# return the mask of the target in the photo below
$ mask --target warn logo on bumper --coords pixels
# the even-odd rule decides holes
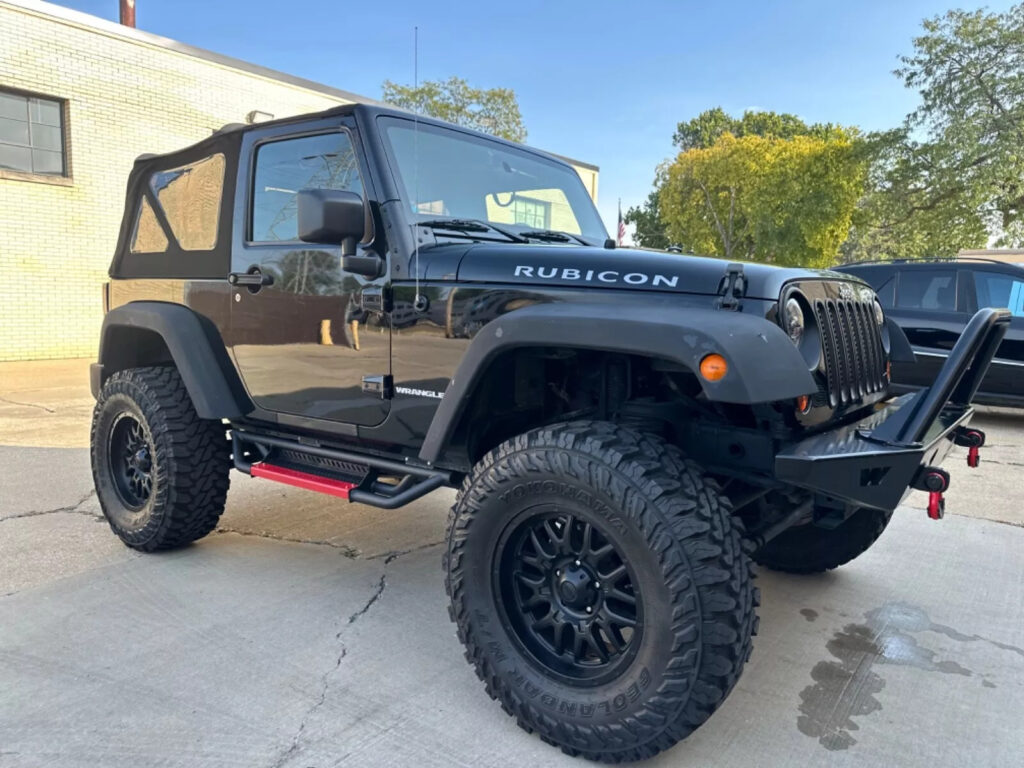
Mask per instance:
[[[514,271],[515,277],[568,281],[637,285],[650,285],[654,287],[676,288],[679,280],[678,275],[668,276],[660,274],[651,275],[639,272],[630,272],[624,273],[614,270],[584,270],[573,268],[547,267],[540,267],[517,265]]]

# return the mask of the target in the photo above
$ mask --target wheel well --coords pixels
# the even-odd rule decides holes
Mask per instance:
[[[153,330],[130,326],[111,326],[106,331],[103,344],[103,357],[100,361],[104,367],[104,375],[108,376],[113,373],[130,368],[173,364],[173,358],[162,336]]]
[[[701,386],[693,372],[673,361],[633,354],[564,347],[529,347],[506,351],[492,361],[475,384],[445,452],[446,463],[467,469],[493,448],[513,436],[544,425],[575,419],[592,419],[625,424],[671,438],[672,424],[684,417],[685,411],[705,407]]]

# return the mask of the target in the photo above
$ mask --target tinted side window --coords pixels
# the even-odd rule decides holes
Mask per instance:
[[[261,145],[256,154],[252,201],[250,241],[256,242],[297,241],[297,192],[303,189],[320,188],[351,191],[359,194],[363,192],[354,150],[349,135],[343,132],[330,133],[276,141]]]
[[[947,311],[952,312],[956,310],[956,272],[952,270],[915,270],[900,271],[896,307],[904,309],[939,311]]]
[[[1009,275],[985,272],[975,272],[974,277],[978,307],[986,307],[1009,308],[1015,317],[1024,317],[1024,277],[1018,279]]]

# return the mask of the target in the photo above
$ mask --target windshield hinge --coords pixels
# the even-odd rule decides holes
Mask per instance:
[[[719,285],[718,294],[720,298],[717,304],[717,308],[728,310],[738,310],[740,306],[740,299],[745,295],[746,287],[746,280],[744,276],[742,263],[730,263],[727,267],[726,272]]]

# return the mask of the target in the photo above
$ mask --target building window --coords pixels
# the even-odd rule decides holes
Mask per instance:
[[[534,229],[546,229],[550,227],[550,212],[551,206],[549,202],[524,197],[516,194],[513,200],[513,215],[514,223],[526,225]]]
[[[257,150],[253,185],[252,214],[250,240],[256,242],[297,241],[297,192],[302,189],[317,188],[350,191],[362,195],[362,187],[353,146],[347,132],[334,132],[276,141],[262,145]]]
[[[0,90],[0,169],[11,170],[28,173],[61,176],[67,176],[65,149],[64,101],[11,91]]]

